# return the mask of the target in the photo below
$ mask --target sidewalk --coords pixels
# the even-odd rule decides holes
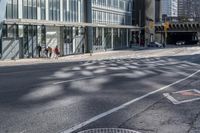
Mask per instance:
[[[91,56],[90,53],[77,55],[72,55],[61,57],[57,58],[59,59],[47,58],[34,58],[24,59],[12,60],[8,60],[0,61],[0,66],[10,66],[25,65],[38,64],[47,63],[51,63],[68,62],[86,61],[95,60],[99,60],[108,59],[121,58],[119,57],[123,55],[123,57],[129,55],[133,53],[133,51],[131,50],[121,50],[117,51],[111,51],[103,52],[93,53]]]
[[[155,49],[144,48],[139,50],[133,49],[122,50],[110,51],[93,53],[91,56],[88,52],[87,54],[73,55],[63,57],[59,57],[59,59],[58,60],[54,59],[44,58],[32,58],[28,59],[10,60],[0,61],[0,66],[8,66],[27,65],[35,64],[50,63],[69,62],[87,61],[96,60],[114,59],[133,58],[146,58],[155,57],[170,56],[187,55],[196,54],[200,54],[200,47],[194,46],[192,47],[169,47],[164,49],[162,48],[153,48]]]

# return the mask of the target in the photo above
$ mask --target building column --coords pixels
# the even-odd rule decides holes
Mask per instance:
[[[2,23],[5,17],[6,10],[6,6],[7,0],[0,0],[0,10],[1,8],[0,15],[0,37],[1,39],[2,28],[3,24]]]
[[[73,41],[73,45],[72,43],[73,47],[73,53],[75,53],[76,49],[76,37],[75,39],[76,33],[76,27],[73,27],[73,31],[72,29],[73,33],[72,32]]]
[[[18,0],[18,18],[21,19],[23,18],[23,5],[22,0]],[[18,32],[17,30],[20,40],[23,40],[23,35],[24,37],[23,32],[23,25],[18,25]],[[23,45],[20,45],[19,52],[19,58],[23,58],[24,54],[23,56]]]
[[[85,16],[84,14],[85,18],[85,22],[90,23],[92,23],[92,0],[85,0],[84,2]],[[86,39],[88,48],[87,46],[87,48],[88,52],[92,52],[93,50],[93,27],[87,27],[87,34]]]
[[[45,7],[46,11],[45,16],[46,16],[46,20],[49,20],[49,3],[48,5],[49,1],[50,0],[46,0],[45,3]]]
[[[40,20],[41,20],[41,9],[40,4],[41,4],[40,2],[38,7],[37,5],[37,19]]]
[[[126,39],[127,47],[129,47],[129,29],[126,29]]]
[[[114,41],[113,38],[114,40],[113,28],[111,30],[111,49],[114,49],[114,43],[113,45]]]
[[[155,36],[155,28],[153,28],[149,27],[149,24],[152,20],[154,24],[155,22],[155,16],[156,18],[155,14],[156,14],[155,10],[156,6],[155,7],[156,3],[155,5],[155,0],[146,0],[145,3],[145,11],[146,17],[144,18],[148,18],[146,20],[146,26],[148,26],[148,34],[146,31],[145,36],[145,43],[147,40],[148,44],[151,40],[151,35],[154,42]]]
[[[60,21],[63,21],[63,0],[60,0]]]
[[[64,27],[60,27],[59,29],[60,33],[60,55],[63,56],[64,56],[64,40],[63,35],[64,37]]]
[[[19,19],[23,18],[23,5],[22,0],[18,0],[18,17]]]
[[[105,35],[104,28],[102,26],[102,44],[103,50],[106,50],[105,42],[105,38],[104,33]]]
[[[77,12],[78,16],[78,21],[80,24],[81,20],[81,2],[82,1],[78,0],[78,14]]]

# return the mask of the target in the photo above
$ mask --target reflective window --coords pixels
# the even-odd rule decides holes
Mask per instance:
[[[49,20],[55,20],[59,21],[60,19],[60,0],[49,0]]]
[[[32,19],[32,0],[28,0],[28,7],[27,5],[28,9],[28,18],[31,19]]]
[[[119,24],[128,25],[132,23],[132,6],[133,0],[93,0],[92,2],[93,6],[92,13],[93,22],[96,23],[104,23]]]
[[[13,13],[12,4],[12,0],[8,0],[7,4],[7,8],[6,13],[7,11],[6,15],[7,13],[6,17],[8,18],[12,18],[12,11]]]
[[[41,12],[41,19],[44,20],[46,19],[46,14],[45,16],[46,12],[45,14],[46,10],[45,5],[45,0],[40,0],[40,4]]]
[[[18,0],[13,0],[13,18],[16,18],[14,19],[18,18]]]
[[[18,32],[17,34],[18,28],[18,26],[16,25],[7,25],[6,30],[7,28],[6,34],[7,32],[7,37],[14,38],[18,37]]]
[[[63,0],[63,19],[64,21],[75,22],[80,22],[78,21],[82,22],[84,19],[84,0]]]
[[[32,5],[33,17],[31,18],[36,19],[37,19],[37,1],[35,0],[32,1]]]
[[[8,0],[7,2],[6,17],[6,18],[10,19],[14,19],[18,18],[18,9],[17,8],[18,4],[18,0]]]
[[[23,0],[23,18],[33,19],[37,19],[37,1],[35,0]]]
[[[28,18],[28,1],[27,0],[23,0],[23,18]]]

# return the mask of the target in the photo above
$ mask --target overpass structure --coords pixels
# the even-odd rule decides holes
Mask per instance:
[[[165,19],[165,22],[163,22],[155,24],[155,33],[157,37],[157,39],[156,40],[162,43],[167,43],[174,44],[179,41],[183,41],[187,44],[195,44],[199,41],[200,37],[200,18],[189,18],[171,17]],[[167,30],[165,28],[166,21],[168,23]]]
[[[167,22],[169,23],[169,27],[167,31],[168,32],[196,32],[200,31],[200,18],[187,18],[173,17],[169,17],[171,18],[167,18],[166,21]],[[165,32],[164,29],[164,23],[159,23],[155,24],[155,32],[157,33],[161,32]]]

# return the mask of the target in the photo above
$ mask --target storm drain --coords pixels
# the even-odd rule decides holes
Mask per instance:
[[[164,93],[163,95],[167,98],[174,104],[180,104],[189,102],[193,102],[199,100],[200,100],[200,91],[195,89],[190,89],[192,90],[186,90],[170,93]]]
[[[141,133],[139,132],[127,129],[113,128],[99,128],[97,129],[92,129],[84,131],[78,132],[81,133]]]

